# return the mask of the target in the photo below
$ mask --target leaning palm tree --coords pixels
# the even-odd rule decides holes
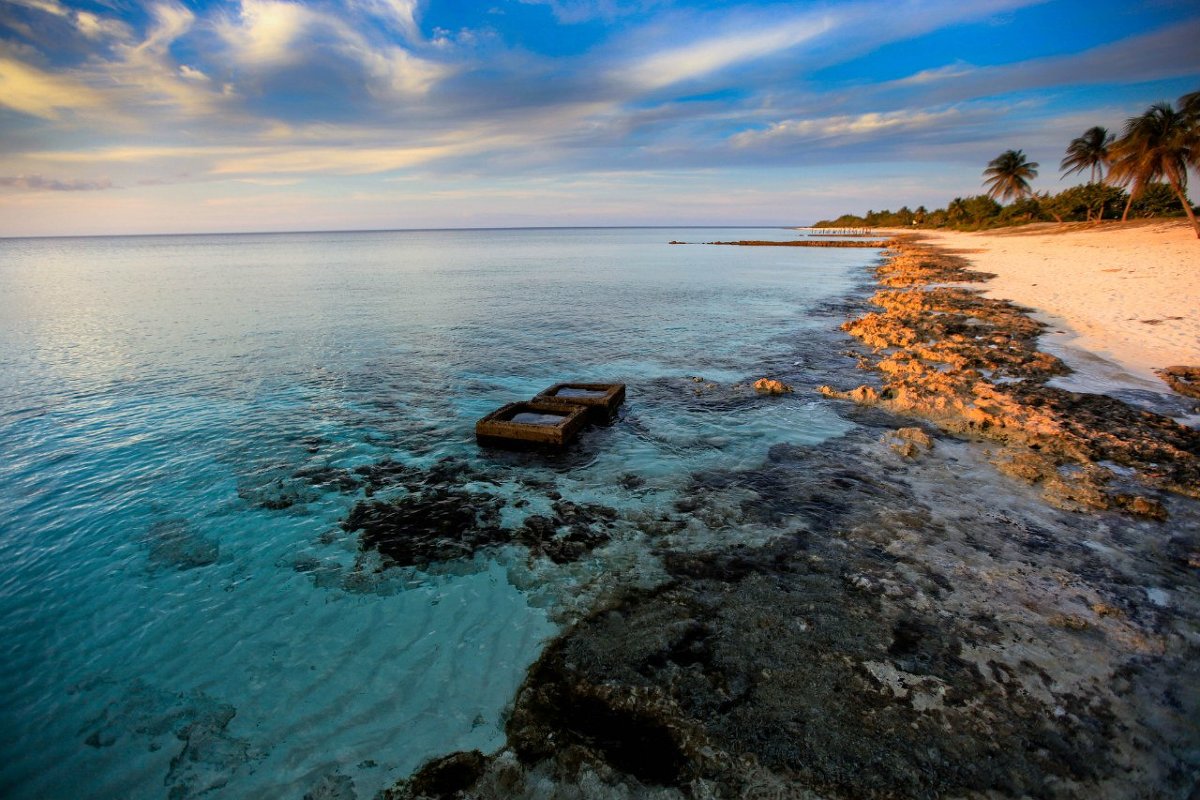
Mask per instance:
[[[1060,162],[1060,169],[1065,171],[1064,176],[1090,169],[1090,182],[1095,183],[1102,179],[1110,161],[1109,149],[1115,137],[1103,127],[1095,126],[1087,130],[1083,135],[1072,140],[1066,150],[1066,157]]]
[[[988,188],[987,195],[996,199],[1005,200],[1024,197],[1033,193],[1028,181],[1037,176],[1038,162],[1028,162],[1022,150],[1009,150],[992,160],[983,173],[986,179],[983,184]]]
[[[1190,122],[1194,123],[1200,119],[1200,91],[1195,91],[1180,97],[1178,102],[1179,112],[1188,118]]]
[[[1195,124],[1189,124],[1188,118],[1174,109],[1170,103],[1162,102],[1152,105],[1144,114],[1127,120],[1122,137],[1113,146],[1114,156],[1109,178],[1116,184],[1129,187],[1130,198],[1122,219],[1127,218],[1132,201],[1152,182],[1165,179],[1179,199],[1199,238],[1200,225],[1186,196],[1187,166],[1196,157]]]
[[[1200,90],[1182,96],[1178,102],[1179,111],[1184,117],[1189,130],[1187,135],[1190,152],[1189,161],[1194,170],[1200,171]]]

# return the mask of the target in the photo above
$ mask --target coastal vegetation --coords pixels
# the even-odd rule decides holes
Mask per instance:
[[[1088,222],[1114,218],[1129,219],[1187,216],[1200,238],[1200,223],[1187,195],[1188,169],[1200,169],[1200,90],[1180,97],[1175,107],[1166,101],[1153,104],[1143,113],[1127,120],[1119,138],[1102,126],[1093,126],[1067,145],[1060,167],[1064,177],[1088,171],[1089,182],[1055,193],[1033,190],[1032,181],[1037,178],[1039,163],[1030,161],[1021,149],[1008,150],[991,160],[983,172],[985,194],[954,198],[945,207],[930,211],[923,206],[868,212],[864,215],[844,214],[834,219],[817,221],[814,227],[891,227],[975,230],[1039,222]]]

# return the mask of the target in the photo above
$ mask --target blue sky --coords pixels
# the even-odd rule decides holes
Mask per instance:
[[[851,2],[730,3],[657,0],[234,0],[230,2],[0,0],[0,235],[551,225],[692,224],[794,224],[867,208],[945,204],[952,196],[980,192],[980,171],[1001,150],[1019,147],[1043,166],[1034,188],[1055,191],[1064,185],[1056,168],[1067,142],[1095,123],[1115,129],[1150,103],[1200,89],[1200,7],[1192,0],[1037,2],[1030,0],[855,0]]]

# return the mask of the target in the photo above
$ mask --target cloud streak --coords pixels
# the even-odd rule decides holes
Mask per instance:
[[[66,116],[80,114],[91,114],[105,108],[107,104],[104,95],[83,83],[68,76],[52,74],[10,57],[5,57],[0,50],[0,105],[21,113],[46,120],[58,120]]]
[[[114,188],[111,180],[54,179],[38,175],[22,175],[20,176],[0,176],[0,187],[31,191],[53,191],[57,192],[98,191]]]

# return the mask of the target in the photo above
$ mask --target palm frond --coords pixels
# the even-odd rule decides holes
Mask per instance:
[[[1024,197],[1031,194],[1030,180],[1037,176],[1038,163],[1028,161],[1022,150],[1007,150],[991,161],[983,173],[988,196],[1002,200]]]

